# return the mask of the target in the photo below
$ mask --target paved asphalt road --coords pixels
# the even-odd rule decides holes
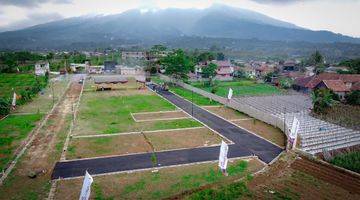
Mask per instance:
[[[163,91],[159,90],[156,92],[191,115],[193,112],[193,117],[205,124],[236,144],[229,145],[229,158],[256,155],[264,162],[268,163],[276,157],[282,150],[282,149],[265,140],[262,139],[236,126],[225,120],[216,116],[201,108],[179,97],[168,91]],[[52,179],[83,176],[86,170],[91,174],[98,174],[131,170],[151,168],[155,166],[151,159],[153,153],[145,153],[143,154],[137,154],[102,158],[57,162],[53,171]],[[208,147],[158,152],[155,152],[157,160],[156,167],[167,166],[190,163],[217,160],[219,155],[219,146],[214,147]],[[156,86],[152,85],[149,87],[153,88]]]

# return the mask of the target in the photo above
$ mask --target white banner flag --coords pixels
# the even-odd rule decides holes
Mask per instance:
[[[93,179],[90,174],[86,171],[84,179],[82,188],[79,200],[88,200],[90,196],[91,190],[91,185],[93,181]]]
[[[292,147],[290,148],[294,149],[296,145],[297,139],[297,135],[300,127],[300,123],[296,117],[294,117],[293,120],[292,126],[290,131],[289,138],[292,145]]]
[[[231,99],[233,94],[233,90],[230,88],[229,87],[228,96],[228,100],[230,100]]]
[[[226,170],[228,161],[227,157],[228,151],[228,145],[223,141],[222,141],[220,149],[219,160],[219,166],[222,170]]]
[[[16,105],[16,98],[17,96],[15,92],[13,93],[12,106],[15,107]]]

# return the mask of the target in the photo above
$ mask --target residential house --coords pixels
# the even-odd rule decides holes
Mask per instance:
[[[233,80],[233,77],[234,69],[230,61],[219,61],[215,60],[210,62],[213,63],[217,65],[216,76],[214,77],[218,80]]]
[[[50,62],[40,61],[42,62],[37,62],[35,65],[35,75],[40,76],[46,76],[44,75],[48,72],[50,72],[49,63]]]
[[[116,66],[116,72],[119,74],[123,75],[130,76],[145,75],[144,69],[139,66],[131,67],[122,66],[120,65],[121,66]]]
[[[326,73],[322,73],[322,74],[306,77],[300,77],[296,79],[295,78],[294,89],[307,93],[308,93],[317,88],[318,85],[322,87],[326,87],[331,90],[332,89],[334,89],[333,92],[340,92],[348,93],[346,92],[357,90],[359,82],[360,82],[360,75],[358,74],[344,74]],[[343,86],[344,84],[347,89],[346,91]],[[339,80],[337,81],[327,81],[329,80]],[[322,81],[326,81],[320,85],[319,85]],[[342,84],[339,83],[342,82]]]
[[[319,84],[315,86],[316,89],[325,88],[326,88],[332,91],[339,96],[339,97],[342,101],[345,97],[346,93],[350,91],[350,88],[346,87],[346,86],[342,80],[322,80]]]
[[[145,59],[147,56],[146,52],[140,52],[142,51],[135,52],[123,51],[122,54],[122,58],[123,60],[131,58],[134,59]]]
[[[104,71],[107,72],[115,72],[115,68],[117,64],[115,61],[105,61],[104,64]]]

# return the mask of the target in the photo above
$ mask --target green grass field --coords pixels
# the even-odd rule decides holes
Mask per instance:
[[[247,80],[237,80],[235,81],[227,81],[219,82],[218,86],[216,87],[218,88],[215,94],[216,94],[223,97],[227,97],[229,89],[230,88],[232,88],[234,97],[235,96],[244,96],[251,95],[249,96],[260,95],[268,95],[277,94],[281,93],[281,90],[273,86],[266,84],[260,84],[253,81]],[[205,86],[203,82],[196,82],[191,84],[195,87],[197,87],[206,91],[211,92],[212,87],[206,86]]]
[[[170,90],[180,96],[190,101],[192,101],[196,104],[201,106],[216,105],[220,105],[218,102],[210,100],[210,99],[196,93],[192,93],[192,92],[186,89],[179,87],[175,86],[171,86],[173,87],[170,87]]]
[[[141,95],[121,96],[103,97],[101,91],[97,93],[84,93],[80,109],[77,125],[75,128],[74,134],[101,134],[99,133],[107,134],[123,132],[149,130],[171,129],[178,128],[197,127],[202,125],[198,122],[190,119],[160,121],[138,122],[134,121],[130,113],[147,112],[162,111],[175,110],[174,106],[168,102],[156,95]]]
[[[0,172],[6,164],[12,159],[14,151],[28,135],[31,130],[35,127],[37,121],[39,121],[43,115],[41,114],[33,114],[29,115],[11,115],[4,119],[0,121]]]
[[[13,73],[9,74],[7,73],[3,73],[1,74],[0,75],[0,97],[12,97],[13,93],[13,89],[18,93],[22,90],[27,89],[25,88],[35,86],[37,78],[41,84],[45,84],[45,77],[41,77],[35,78],[37,77],[33,74],[17,74]]]

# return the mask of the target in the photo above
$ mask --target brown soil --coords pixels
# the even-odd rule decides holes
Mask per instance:
[[[49,118],[44,127],[40,130],[35,139],[17,164],[14,170],[10,175],[3,186],[0,187],[0,199],[9,199],[10,197],[14,199],[43,199],[47,197],[49,190],[50,182],[49,182],[52,170],[54,166],[55,162],[59,160],[61,153],[61,149],[70,123],[71,109],[72,106],[76,101],[81,89],[81,85],[73,82],[68,91],[66,96],[55,109]],[[28,178],[29,172],[36,172],[38,175],[33,179]]]
[[[211,106],[204,106],[203,108],[222,117],[228,120],[240,119],[249,118],[247,115],[230,108],[223,106],[209,107]]]
[[[281,147],[285,147],[286,140],[286,136],[285,135],[281,130],[274,127],[258,120],[253,119],[255,120],[245,120],[233,122],[236,124],[266,139],[267,139]]]
[[[175,118],[189,118],[189,116],[183,112],[181,111],[176,111],[172,112],[166,112],[148,113],[140,113],[138,114],[134,113],[133,116],[136,120],[163,120]]]
[[[257,199],[306,199],[359,199],[359,194],[353,193],[354,185],[358,185],[359,180],[355,180],[350,176],[342,174],[337,171],[320,164],[316,163],[305,158],[301,158],[291,152],[286,155],[283,155],[280,159],[271,166],[270,166],[266,172],[256,175],[252,181],[247,185],[253,194],[252,198]]]

